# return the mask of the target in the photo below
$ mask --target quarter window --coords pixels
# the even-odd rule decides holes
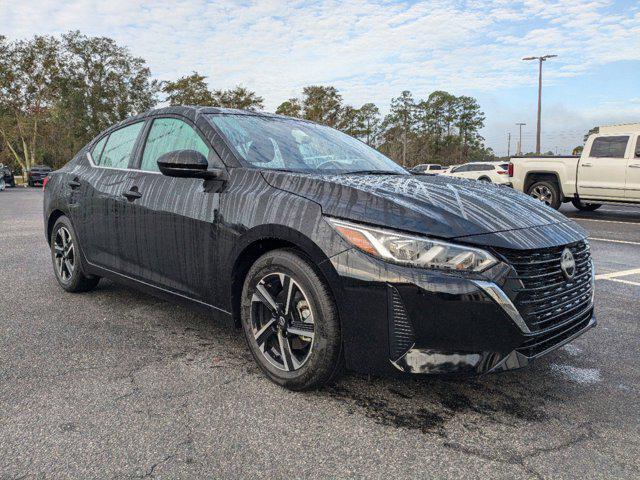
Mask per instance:
[[[130,160],[137,137],[143,125],[143,122],[138,122],[115,131],[110,134],[103,151],[97,164],[103,167],[120,168],[127,168]]]
[[[101,157],[105,144],[107,140],[108,136],[105,136],[95,145],[91,153],[91,156],[95,164],[98,165],[100,164]]]
[[[590,156],[593,157],[620,158],[624,158],[627,145],[628,144],[629,136],[610,136],[608,137],[599,137],[595,139],[591,148]]]
[[[157,159],[164,154],[177,150],[194,150],[200,152],[207,158],[210,150],[195,130],[189,125],[183,121],[172,118],[160,118],[154,120],[146,141],[142,160],[140,168],[145,171],[159,171],[157,163]]]

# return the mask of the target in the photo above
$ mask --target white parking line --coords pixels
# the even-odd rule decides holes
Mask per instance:
[[[626,280],[614,278],[610,279],[607,279],[607,280],[620,283],[637,286],[640,286],[640,282],[637,282]]]
[[[636,274],[640,274],[640,268],[636,268],[634,269],[624,270],[620,271],[603,274],[601,274],[595,275],[595,279],[599,280],[602,279],[612,279],[618,277],[631,275]]]
[[[634,225],[640,225],[640,222],[634,222],[616,221],[608,220],[594,219],[579,217],[568,217],[574,220],[581,220],[594,222],[607,223],[621,224]]]
[[[628,241],[622,240],[608,239],[592,237],[589,237],[589,240],[614,243],[625,244],[636,245],[640,245],[640,242]]]

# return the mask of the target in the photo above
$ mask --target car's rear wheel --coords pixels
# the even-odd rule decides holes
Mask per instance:
[[[537,199],[549,206],[557,210],[561,205],[559,188],[554,183],[546,181],[541,181],[532,184],[529,188],[527,193],[532,197]]]
[[[491,179],[487,177],[480,177],[479,180],[480,181],[491,183]]]
[[[336,306],[326,282],[303,256],[292,250],[275,250],[260,257],[250,269],[244,283],[241,304],[241,320],[244,333],[251,352],[262,371],[275,383],[293,390],[305,390],[319,387],[337,378],[342,369],[343,357],[339,320]]]
[[[583,211],[594,211],[601,207],[602,205],[603,204],[591,203],[584,203],[579,200],[575,198],[573,200],[572,198],[572,203],[576,209]]]
[[[80,248],[75,232],[71,223],[66,216],[62,216],[57,219],[52,230],[50,240],[52,261],[56,278],[61,287],[70,292],[83,292],[88,291],[96,287],[99,282],[100,278],[96,276],[87,275],[84,270]]]

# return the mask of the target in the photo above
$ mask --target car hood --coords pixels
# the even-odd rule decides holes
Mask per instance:
[[[316,202],[320,204],[325,215],[442,238],[464,238],[465,242],[520,249],[559,245],[582,239],[587,235],[583,229],[560,213],[534,199],[507,187],[497,186],[489,183],[452,177],[400,175],[349,175],[305,174],[268,171],[263,173],[266,181],[276,188],[290,192]]]

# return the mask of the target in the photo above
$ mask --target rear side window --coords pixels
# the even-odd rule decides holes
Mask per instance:
[[[619,158],[624,158],[627,145],[628,144],[629,136],[611,136],[609,137],[599,137],[595,139],[591,148],[590,157],[596,157]]]
[[[102,153],[98,165],[103,167],[120,168],[127,168],[133,151],[134,146],[144,122],[138,122],[115,131],[110,134]]]
[[[638,136],[638,137],[635,150],[635,156],[636,158],[640,158],[640,136]]]
[[[159,171],[157,163],[157,159],[162,155],[171,151],[188,149],[197,151],[208,157],[210,150],[195,130],[189,125],[183,121],[172,118],[160,118],[154,120],[146,141],[142,160],[140,168],[146,171]]]
[[[503,170],[508,170],[509,166],[509,164],[507,163],[503,163],[498,166],[498,169]]]

